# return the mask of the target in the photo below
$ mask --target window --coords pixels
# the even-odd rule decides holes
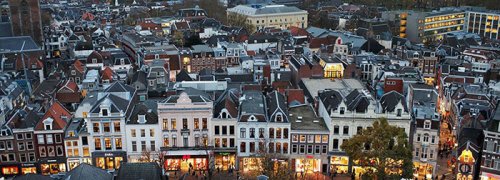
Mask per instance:
[[[100,132],[99,123],[93,123],[93,132],[95,133],[99,133]]]
[[[219,135],[220,133],[219,126],[215,126],[215,135]]]
[[[35,153],[30,153],[29,152],[28,157],[29,162],[34,162],[35,160]]]
[[[417,142],[420,142],[421,138],[421,134],[417,134],[417,140],[416,138]]]
[[[227,126],[222,126],[222,135],[227,135]]]
[[[168,119],[163,119],[163,130],[168,130]]]
[[[307,154],[313,154],[313,145],[308,145],[307,148]]]
[[[228,139],[224,138],[222,140],[222,147],[227,147],[227,140]]]
[[[18,145],[18,147],[17,147],[19,151],[24,151],[26,148],[24,143],[23,142],[19,142]]]
[[[203,129],[207,129],[207,118],[202,118],[202,123]]]
[[[104,138],[104,141],[106,150],[111,150],[112,148],[112,143],[110,138]]]
[[[328,135],[322,135],[322,143],[328,143]]]
[[[55,142],[58,143],[62,143],[62,138],[61,134],[56,134],[54,135],[55,137]]]
[[[64,153],[63,146],[57,146],[56,149],[57,156],[63,156]]]
[[[315,149],[315,154],[320,154],[321,150],[321,147],[318,145],[316,145],[314,151]]]
[[[434,154],[434,150],[430,150],[429,158],[431,158],[432,159]]]
[[[362,132],[363,128],[364,127],[358,126],[357,129],[357,134],[360,134]]]
[[[327,150],[328,148],[325,144],[322,149],[322,153],[325,154],[327,153]]]
[[[32,141],[30,141],[26,142],[27,151],[28,150],[34,150],[34,146]]]
[[[44,137],[44,135],[42,134],[38,135],[37,134],[38,143],[41,144],[45,144]]]
[[[300,135],[300,141],[301,143],[305,143],[306,141],[306,135]]]
[[[108,109],[101,109],[102,116],[109,116]]]
[[[114,132],[121,132],[120,122],[113,122]]]
[[[333,139],[333,149],[338,150],[339,146],[339,140],[337,139]]]
[[[27,133],[25,136],[26,139],[32,139],[32,134],[31,133]]]
[[[229,128],[229,133],[230,135],[234,135],[235,134],[235,130],[234,126],[229,126],[230,130]]]
[[[199,126],[199,118],[194,118],[194,129],[200,129]]]
[[[429,135],[428,134],[424,134],[423,141],[424,142],[429,142]]]
[[[235,145],[235,139],[234,138],[230,138],[230,143],[229,147],[234,147]]]
[[[240,145],[239,149],[240,147],[240,152],[245,153],[246,151],[246,142],[241,142]]]
[[[146,141],[141,141],[141,151],[144,151],[142,152],[146,151]]]
[[[280,128],[276,128],[276,138],[281,139],[282,137],[282,129]]]
[[[163,146],[165,147],[169,147],[169,138],[168,137],[164,137],[163,140]]]
[[[9,150],[13,150],[13,144],[12,143],[14,142],[10,141],[6,141],[7,145],[7,149]]]
[[[314,135],[307,135],[307,143],[314,143]]]
[[[301,154],[305,154],[305,145],[301,144],[303,145],[300,145],[299,152]]]
[[[184,137],[183,139],[183,143],[184,147],[188,147],[189,143],[188,145],[188,137]]]
[[[435,142],[436,137],[435,136],[431,136],[431,143],[434,144]]]
[[[154,137],[155,133],[154,129],[150,129],[150,137]]]
[[[340,107],[340,112],[339,110],[340,114],[344,114],[345,112],[345,107]]]
[[[263,128],[259,128],[259,138],[264,138],[264,133],[265,129]]]
[[[430,129],[431,127],[431,121],[430,120],[426,120],[424,123],[424,128],[426,129]]]
[[[85,136],[84,136],[80,139],[82,139],[82,144],[84,145],[88,145],[88,138]]]
[[[402,109],[397,109],[397,116],[400,117],[401,117],[402,113]]]
[[[117,150],[121,150],[122,148],[122,142],[121,138],[115,138],[115,147]]]
[[[135,152],[137,151],[137,142],[136,141],[132,141],[132,151]]]
[[[176,120],[177,119],[173,118],[171,120],[171,128],[172,130],[176,130]]]
[[[105,133],[107,133],[111,132],[110,129],[110,123],[103,123],[103,129]]]
[[[349,126],[343,126],[343,135],[348,135],[349,133]]]
[[[141,137],[145,137],[145,133],[146,135],[145,130],[146,129],[142,129],[140,130],[141,132]]]
[[[240,138],[246,138],[246,128],[240,128]]]
[[[101,139],[100,138],[96,138],[94,139],[95,145],[95,150],[102,150],[102,146]]]
[[[22,133],[18,133],[17,135],[16,133],[16,138],[19,140],[25,139],[23,137],[23,134]]]
[[[276,115],[276,122],[282,122],[283,120],[283,118],[281,114],[277,114],[279,115]]]
[[[187,118],[183,118],[183,129],[188,129],[188,122]]]
[[[339,134],[339,127],[340,126],[336,125],[334,127],[334,134]]]
[[[269,128],[269,138],[274,138],[274,128]]]
[[[286,139],[290,138],[289,137],[288,128],[284,128],[283,134],[283,138]]]
[[[251,142],[249,143],[250,145],[250,153],[255,153],[255,142]]]
[[[295,134],[293,135],[292,136],[292,142],[298,142],[299,141],[298,137],[299,136]]]
[[[45,146],[41,146],[40,148],[39,146],[39,152],[41,157],[46,157],[47,156]]]
[[[215,138],[215,147],[220,147],[220,139],[219,138]]]
[[[297,144],[293,144],[292,147],[292,153],[297,153],[298,147],[298,145]]]
[[[131,135],[132,137],[136,137],[136,130],[135,129],[131,129]]]
[[[53,142],[53,135],[51,134],[47,134],[46,137],[47,144],[53,144],[54,140]]]
[[[150,141],[150,146],[151,146],[150,150],[152,151],[156,151],[155,141]]]
[[[5,142],[1,141],[0,142],[0,150],[5,150],[6,149]]]
[[[250,138],[255,138],[255,128],[250,128]]]

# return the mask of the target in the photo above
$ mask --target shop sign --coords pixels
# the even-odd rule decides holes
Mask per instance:
[[[464,174],[467,174],[471,172],[471,166],[467,164],[461,164],[459,170],[460,168],[460,172]]]
[[[104,156],[107,157],[114,156],[114,154],[112,153],[105,153]]]
[[[227,152],[221,152],[217,154],[220,154],[218,155],[227,156],[231,154]]]
[[[311,159],[313,159],[315,157],[311,155],[306,155],[306,158]]]
[[[24,167],[34,166],[34,164],[22,164],[23,168]]]
[[[57,162],[57,160],[50,160],[46,161],[50,163],[51,162]]]
[[[190,155],[184,155],[183,154],[182,159],[190,159]]]

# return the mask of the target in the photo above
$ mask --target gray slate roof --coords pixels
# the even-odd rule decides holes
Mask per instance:
[[[155,163],[123,163],[118,171],[118,174],[117,179],[124,180],[157,180],[162,179],[162,175],[161,168]]]
[[[85,163],[81,163],[81,164],[72,170],[68,172],[64,178],[62,179],[67,180],[113,180],[113,175],[108,173],[107,171],[96,167]]]

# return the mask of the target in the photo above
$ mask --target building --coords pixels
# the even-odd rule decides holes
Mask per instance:
[[[215,57],[213,49],[211,48],[207,45],[193,45],[191,48],[192,58],[190,62],[191,64],[191,71],[189,72],[195,72],[197,73],[204,69],[208,69],[213,71],[216,69],[215,62]]]
[[[435,12],[425,12],[409,11],[405,13],[400,13],[400,37],[404,38],[408,38],[411,42],[422,43],[430,42],[438,40],[443,40],[444,35],[450,32],[464,31],[464,21],[465,13],[463,10],[453,9],[446,9],[444,8],[440,10]]]
[[[329,136],[330,132],[324,120],[320,117],[316,116],[314,109],[307,105],[298,105],[300,106],[290,107],[288,110],[290,116],[291,130],[291,138],[290,142],[291,146],[290,157],[292,165],[294,167],[295,172],[305,172],[303,173],[320,172],[327,173],[329,162],[328,156]],[[344,166],[340,164],[332,164],[331,170],[336,170],[340,172],[345,171],[347,174],[347,164]]]
[[[252,171],[259,171],[262,159],[258,157],[268,153],[274,153],[281,156],[281,160],[287,160],[289,152],[290,123],[289,121],[288,112],[283,95],[282,95],[275,91],[268,94],[267,99],[260,91],[250,90],[242,92],[242,96],[240,99],[240,107],[238,110],[238,115],[237,132],[239,136],[237,140],[238,148],[238,161],[237,168],[245,172]]]
[[[213,116],[213,102],[203,95],[188,94],[183,92],[179,95],[173,95],[158,103],[158,118],[162,124],[162,129],[163,145],[161,150],[165,157],[165,162],[164,167],[166,171],[174,171],[178,170],[187,171],[191,165],[196,170],[208,170],[209,163],[213,160],[210,156],[209,151],[214,142],[209,142],[210,136],[209,127],[211,127],[211,120]]]
[[[237,149],[236,138],[237,140],[236,130],[238,117],[239,97],[239,92],[235,89],[227,89],[214,103],[214,110],[213,117],[211,121],[211,133],[214,140],[215,167],[223,170],[227,170],[232,166],[236,166],[236,159]]]
[[[43,39],[40,4],[39,0],[9,0],[10,15],[12,30],[15,36],[31,36],[36,43],[40,46],[42,45]]]
[[[498,106],[497,106],[495,114],[491,120],[491,124],[488,128],[484,130],[484,139],[482,151],[480,174],[480,178],[486,180],[496,179],[500,178],[499,173],[500,175],[500,167],[497,165],[500,157],[497,152],[499,151],[496,145],[498,145],[497,143],[500,138],[500,127],[499,129],[500,112]]]
[[[91,151],[92,163],[93,165],[106,170],[115,170],[119,168],[121,162],[127,162],[126,139],[125,128],[126,120],[130,115],[135,103],[137,103],[137,93],[136,89],[121,82],[115,82],[105,89],[88,96],[85,98],[95,99],[90,106],[87,111],[82,112],[87,125],[87,130],[90,134],[89,138]]]
[[[127,145],[126,149],[130,162],[140,162],[145,161],[150,162],[153,160],[158,160],[158,154],[162,145],[161,127],[158,120],[157,107],[157,101],[147,101],[135,105],[130,115],[127,119],[125,128],[126,130],[126,137]]]
[[[293,6],[277,5],[263,5],[258,4],[254,5],[239,5],[235,7],[227,9],[228,16],[241,15],[246,16],[249,23],[255,26],[257,30],[263,29],[267,27],[273,27],[278,28],[285,29],[292,26],[304,28],[308,28],[308,12]]]
[[[36,141],[35,145],[38,149],[37,154],[39,158],[38,161],[40,170],[42,175],[57,174],[63,172],[67,172],[66,161],[66,155],[63,138],[66,137],[64,133],[66,129],[68,123],[72,117],[71,113],[61,104],[56,100],[45,113],[41,119],[36,125],[34,129],[34,134],[36,137]]]
[[[0,175],[6,177],[32,173],[37,173],[38,162],[37,149],[35,145],[35,137],[33,132],[36,125],[39,122],[40,118],[35,111],[21,110],[16,111],[14,115],[8,119],[6,123],[1,126],[0,131]]]
[[[413,160],[416,174],[420,177],[431,178],[436,176],[437,164],[439,148],[440,126],[440,116],[436,107],[438,96],[437,92],[433,86],[422,84],[410,84],[407,97],[408,99],[408,106],[413,114],[415,126],[415,132],[413,135],[413,151],[414,155]]]
[[[73,170],[81,164],[92,164],[92,161],[90,155],[89,138],[89,134],[87,130],[87,127],[83,118],[73,118],[68,124],[67,128],[66,128],[64,140],[65,144],[65,148],[67,160],[67,166],[69,171]]]
[[[500,13],[496,12],[474,11],[467,11],[465,15],[466,15],[465,20],[465,28],[464,30],[470,33],[475,33],[480,35],[481,36],[493,39],[498,39],[500,38],[499,33],[500,29]]]

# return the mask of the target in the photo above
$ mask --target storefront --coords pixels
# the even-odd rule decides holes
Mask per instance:
[[[215,155],[215,167],[220,169],[221,170],[228,170],[231,166],[234,170],[236,165],[236,163],[235,165],[236,157],[236,153],[235,151],[229,152],[217,152],[216,150]]]
[[[126,152],[122,151],[115,151],[111,152],[93,152],[92,155],[92,164],[102,169],[111,170],[118,170],[122,162],[127,162],[127,157]]]
[[[330,165],[330,173],[343,174],[348,174],[349,172],[349,157],[347,156],[336,155],[332,155],[331,157],[330,155],[329,167]]]
[[[37,172],[37,168],[36,164],[32,163],[14,163],[10,164],[6,164],[0,165],[1,175],[4,176],[11,176],[29,174],[36,174]]]
[[[62,157],[57,157],[59,158],[44,159],[40,159],[39,162],[41,174],[44,175],[57,174],[63,172],[67,172],[66,163],[66,158]]]
[[[426,163],[414,162],[414,177],[420,179],[432,179],[433,175],[434,167],[435,166],[429,163]]]
[[[298,172],[310,173],[321,172],[321,159],[311,158],[312,157],[308,157],[300,159],[295,159],[295,171]]]
[[[240,169],[243,169],[244,172],[255,171],[261,171],[262,162],[262,158],[254,157],[247,157],[245,158],[241,158],[240,161]]]
[[[164,167],[166,171],[188,171],[190,167],[194,170],[207,170],[208,168],[208,156],[206,151],[202,150],[189,150],[185,151],[168,151],[165,153],[165,158]]]
[[[68,168],[69,172],[70,171],[75,168],[82,163],[91,164],[92,164],[92,162],[91,158],[68,158],[67,162]]]

